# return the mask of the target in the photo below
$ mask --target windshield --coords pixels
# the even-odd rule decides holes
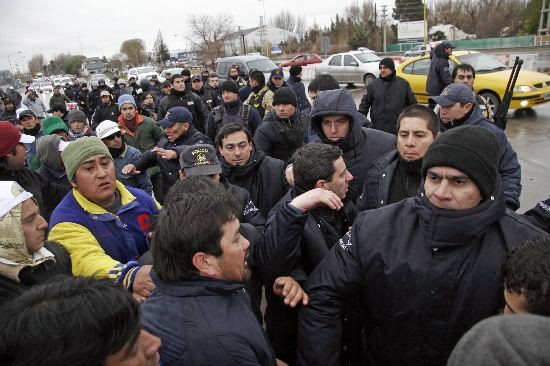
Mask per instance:
[[[142,68],[138,68],[137,71],[139,73],[144,73],[155,72],[154,68],[152,67],[140,67]]]
[[[249,70],[255,69],[262,72],[267,73],[265,72],[270,72],[275,69],[278,68],[277,66],[272,60],[268,59],[258,59],[260,60],[256,60],[248,62],[247,63]]]
[[[62,80],[61,78],[61,83],[65,84],[66,83],[71,83],[71,79],[69,78],[63,78]]]
[[[477,73],[483,73],[495,71],[506,70],[508,67],[499,61],[487,55],[479,53],[457,56],[457,59],[462,63],[466,63],[471,65]]]
[[[361,62],[363,63],[380,61],[380,58],[373,53],[367,52],[369,53],[362,53],[354,54],[357,59]]]

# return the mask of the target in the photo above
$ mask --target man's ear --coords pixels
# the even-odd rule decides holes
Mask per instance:
[[[314,188],[318,188],[327,189],[326,185],[327,181],[322,179],[317,181]]]
[[[71,186],[76,189],[78,188],[76,181],[76,175],[70,182]]]
[[[192,263],[195,268],[201,276],[211,278],[219,278],[218,271],[217,271],[214,265],[215,257],[207,254],[203,252],[198,252],[193,255]]]

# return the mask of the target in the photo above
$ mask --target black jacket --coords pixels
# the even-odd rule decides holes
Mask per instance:
[[[19,121],[17,117],[16,111],[15,109],[12,111],[4,110],[0,111],[0,121],[8,121],[15,125],[18,125]]]
[[[98,88],[94,89],[96,90],[92,89],[88,94],[87,101],[90,111],[95,111],[95,110],[101,103],[101,99],[100,94],[102,90]]]
[[[119,109],[117,104],[113,103],[105,104],[101,103],[95,110],[92,118],[92,122],[91,127],[94,131],[100,123],[106,120],[110,120],[114,122],[118,122],[118,117],[120,114]]]
[[[67,275],[72,276],[72,268],[71,259],[66,249],[61,245],[55,242],[46,241],[43,246],[55,256],[55,263],[47,262],[42,263],[34,267],[30,267],[21,271],[19,276],[20,282],[17,282],[10,278],[4,276],[0,274],[0,303],[5,301],[24,292],[37,284],[43,283],[58,275]]]
[[[521,167],[519,163],[515,152],[509,142],[504,131],[491,122],[485,119],[482,114],[481,109],[475,105],[469,118],[459,125],[451,122],[442,126],[442,131],[461,125],[477,125],[485,128],[493,132],[499,141],[500,149],[500,155],[498,168],[502,181],[507,206],[515,210],[520,207],[520,196],[522,187],[521,182]]]
[[[250,224],[257,228],[262,233],[265,225],[265,219],[261,213],[256,206],[249,193],[246,189],[230,183],[224,178],[220,176],[220,184],[222,184],[226,190],[232,194],[242,206],[242,215],[238,218],[241,222]]]
[[[348,170],[354,177],[349,186],[346,201],[355,202],[361,193],[365,180],[366,173],[369,167],[375,160],[389,151],[395,148],[396,140],[395,136],[378,130],[362,127],[358,122],[358,113],[353,99],[347,90],[343,89],[325,91],[320,93],[330,93],[330,97],[317,98],[316,102],[312,109],[311,116],[311,123],[312,129],[319,137],[323,143],[333,144],[341,148],[343,152],[343,158],[346,164]],[[346,137],[336,142],[327,139],[322,131],[321,124],[321,117],[330,114],[343,114],[351,117],[350,126],[350,132]],[[348,97],[343,95],[348,93]]]
[[[206,106],[198,95],[190,91],[186,90],[183,92],[179,92],[173,89],[172,89],[169,95],[168,95],[162,99],[159,105],[158,118],[159,121],[163,119],[170,108],[177,106],[182,106],[188,109],[192,114],[194,127],[201,132],[205,133],[206,122],[208,113],[208,110]]]
[[[238,99],[236,101],[229,103],[224,103],[208,113],[206,134],[213,142],[219,130],[224,125],[231,122],[241,123],[245,124],[253,136],[262,122],[261,116],[257,110],[251,106],[246,106],[249,110],[247,119],[243,119],[243,102]]]
[[[530,221],[550,234],[550,197],[545,200],[541,201],[533,208],[525,213],[524,216]]]
[[[212,144],[212,142],[204,135],[192,127],[173,142],[170,142],[165,136],[158,142],[156,146],[165,149],[175,150],[178,154],[178,158],[168,160],[162,158],[152,151],[146,151],[136,158],[132,162],[136,167],[138,171],[143,171],[156,165],[160,168],[163,179],[163,192],[166,194],[171,186],[179,179],[179,173],[180,167],[179,156],[183,145]]]
[[[67,177],[67,175],[64,169],[59,171],[51,168],[43,163],[39,169],[36,172],[45,177],[53,183],[58,184],[65,187],[69,190],[73,189]]]
[[[223,102],[221,96],[220,88],[213,88],[208,84],[207,83],[204,87],[204,93],[202,97],[201,96],[202,100],[209,110],[211,110],[216,107],[222,104]]]
[[[451,72],[449,68],[449,55],[445,51],[445,43],[438,44],[431,55],[431,62],[426,83],[426,91],[430,96],[439,96],[445,87],[453,83],[451,76]]]
[[[370,119],[374,127],[373,128],[397,135],[396,123],[399,115],[406,107],[417,103],[416,97],[412,91],[408,82],[404,79],[393,74],[387,78],[378,78],[368,85],[359,106],[358,111],[367,117],[370,109]]]
[[[45,177],[27,168],[16,171],[0,170],[0,181],[15,181],[24,189],[32,193],[38,204],[42,216],[47,220],[48,222],[52,212],[70,190],[69,188],[52,182]]]
[[[307,136],[309,117],[296,109],[295,114],[289,119],[282,119],[277,116],[274,109],[265,115],[264,120],[256,132],[254,138],[254,142],[258,149],[262,150],[266,155],[286,162],[291,158],[295,151],[307,142]]]
[[[270,90],[274,93],[280,88],[284,87],[288,87],[289,86],[286,81],[283,81],[283,85],[282,83],[281,87],[276,87],[271,80],[271,77],[267,82],[266,84]]]
[[[283,161],[267,156],[260,150],[254,146],[249,159],[244,165],[231,166],[222,156],[220,160],[222,168],[222,174],[230,183],[243,188],[248,191],[253,201],[257,206],[264,218],[268,217],[269,212],[275,205],[285,194],[289,187],[285,177],[285,165]]]
[[[337,341],[341,327],[339,317],[348,297],[361,293],[364,322],[364,342],[369,365],[444,365],[455,344],[466,331],[482,319],[497,314],[503,307],[503,279],[499,269],[507,252],[525,240],[544,233],[522,217],[505,208],[505,203],[500,184],[497,184],[493,200],[489,199],[468,210],[454,211],[435,208],[425,197],[418,196],[378,209],[360,213],[349,233],[342,238],[310,276],[306,290],[310,297],[309,305],[300,309],[298,358],[301,365],[338,365],[339,345]]]
[[[164,366],[195,365],[226,365],[230,366],[248,365],[275,366],[276,362],[269,341],[250,308],[250,301],[241,283],[210,279],[198,276],[192,279],[175,282],[165,282],[158,279],[153,272],[152,276],[156,286],[155,291],[141,307],[141,323],[145,330],[161,338],[162,346],[159,351]]]
[[[289,86],[293,89],[296,94],[298,103],[297,107],[299,111],[303,111],[306,109],[312,107],[306,95],[305,87],[301,79],[293,76],[290,76],[287,82]]]

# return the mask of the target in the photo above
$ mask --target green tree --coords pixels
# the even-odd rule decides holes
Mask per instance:
[[[398,21],[405,22],[423,20],[424,14],[423,4],[422,0],[395,0],[395,6],[393,9],[393,18]]]
[[[170,60],[170,56],[168,48],[165,42],[164,41],[161,31],[159,30],[157,37],[153,46],[155,61],[160,64],[161,64],[165,61],[166,61]]]
[[[520,34],[528,35],[537,33],[539,25],[542,6],[542,0],[530,0],[527,5],[524,11],[519,15],[523,20],[523,25],[520,30]]]
[[[123,55],[124,54],[128,63],[134,66],[138,66],[147,60],[147,56],[145,53],[145,42],[141,39],[130,39],[124,41],[121,46],[120,51]]]

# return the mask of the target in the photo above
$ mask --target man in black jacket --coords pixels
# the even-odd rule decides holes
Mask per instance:
[[[377,208],[400,201],[406,198],[415,196],[421,183],[421,170],[423,158],[432,142],[439,134],[439,120],[434,112],[426,106],[420,105],[413,105],[405,109],[400,115],[397,121],[397,149],[390,151],[373,162],[367,173],[362,193],[356,203],[357,211],[367,210]]]
[[[310,103],[306,95],[305,90],[305,86],[301,80],[302,74],[302,67],[298,65],[292,65],[289,70],[290,75],[287,81],[287,83],[295,92],[297,96],[298,106],[299,111],[303,111],[311,107]]]
[[[285,166],[283,161],[267,156],[253,144],[251,134],[243,124],[237,123],[230,123],[223,126],[216,137],[215,144],[221,157],[222,176],[231,183],[246,189],[264,217],[268,217],[269,212],[284,195],[288,189],[288,184],[284,175]]]
[[[118,105],[113,101],[112,96],[108,90],[104,90],[100,92],[101,103],[95,110],[92,117],[92,121],[91,128],[95,131],[96,127],[102,122],[106,120],[110,120],[114,122],[118,122],[118,117],[120,113]]]
[[[206,120],[208,113],[206,106],[198,95],[187,89],[184,80],[184,76],[176,74],[171,77],[172,88],[169,95],[168,95],[162,99],[159,105],[158,118],[159,120],[164,119],[167,111],[172,107],[181,106],[187,108],[193,116],[193,121],[194,127],[202,133],[205,133],[206,124]]]
[[[396,125],[397,118],[406,107],[418,103],[412,91],[408,82],[404,79],[396,75],[394,61],[390,58],[385,58],[380,61],[379,68],[380,76],[367,86],[358,109],[366,117],[370,110],[370,119],[373,125],[373,128],[393,134],[397,134]]]
[[[204,87],[204,95],[201,97],[208,110],[210,111],[214,108],[222,104],[221,92],[220,91],[218,74],[214,73],[208,75],[207,82]]]
[[[341,327],[340,315],[349,296],[360,294],[364,331],[365,357],[370,365],[445,365],[451,351],[462,335],[477,322],[499,312],[504,306],[502,277],[500,267],[508,251],[526,239],[545,234],[519,215],[506,209],[497,163],[499,158],[499,143],[491,132],[479,126],[463,126],[444,133],[433,142],[424,158],[422,173],[425,179],[424,193],[392,205],[360,213],[352,227],[310,275],[306,290],[310,297],[309,305],[300,310],[298,357],[301,365],[338,365],[340,356],[339,336]]]
[[[434,96],[440,95],[445,87],[453,83],[449,66],[449,57],[452,53],[452,51],[455,47],[446,42],[444,42],[437,45],[431,54],[431,62],[429,71],[426,82],[426,91],[429,95]]]
[[[149,151],[143,153],[122,169],[122,174],[138,174],[148,168],[159,165],[163,179],[163,191],[165,195],[171,186],[177,181],[179,177],[178,173],[180,169],[179,158],[179,149],[183,146],[201,144],[212,144],[211,140],[194,128],[193,117],[190,111],[184,107],[173,107],[166,113],[166,117],[158,123],[165,129],[166,137],[161,138],[156,147]]]

